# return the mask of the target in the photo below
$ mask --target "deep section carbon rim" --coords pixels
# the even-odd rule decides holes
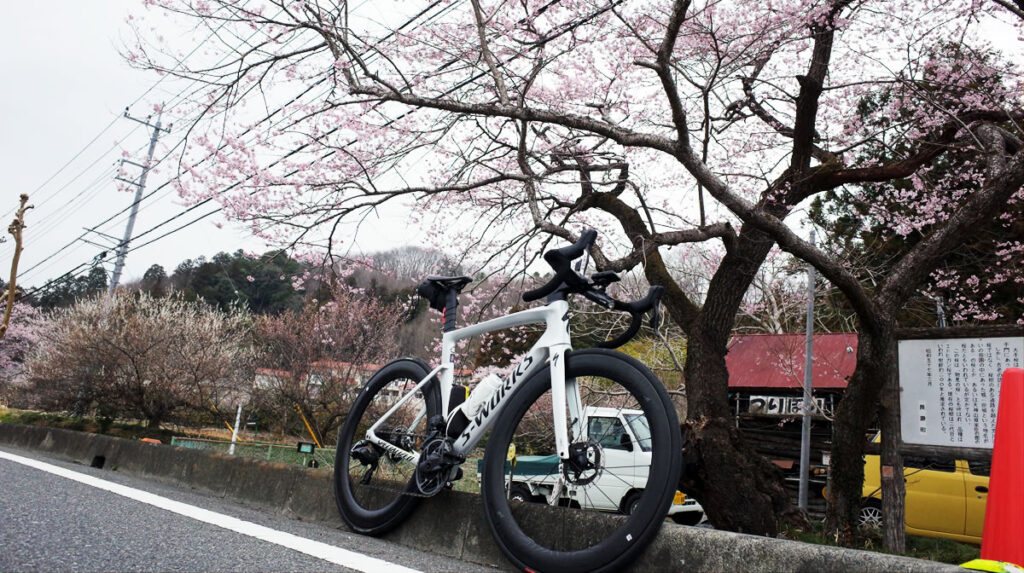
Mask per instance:
[[[543,371],[526,382],[513,397],[490,436],[486,455],[483,493],[488,520],[499,546],[516,565],[540,571],[589,571],[620,568],[651,540],[666,516],[678,478],[681,445],[677,417],[666,392],[643,365],[616,352],[595,350],[569,354],[566,365],[567,378],[576,379],[587,418],[571,441],[570,456],[575,462],[560,464],[555,453],[549,374]],[[530,490],[530,502],[510,501],[505,493],[510,481],[514,491]],[[506,460],[510,444],[515,444],[515,463]]]
[[[384,533],[401,522],[416,503],[414,479],[415,465],[390,450],[367,440],[367,431],[427,374],[425,366],[413,360],[399,360],[384,367],[374,375],[356,400],[339,434],[335,471],[335,486],[337,503],[343,519],[357,531],[372,534]],[[437,382],[433,382],[402,405],[377,428],[376,435],[396,448],[418,452],[428,432],[427,422],[441,410]]]

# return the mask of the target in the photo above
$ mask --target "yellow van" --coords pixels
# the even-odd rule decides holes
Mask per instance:
[[[989,462],[970,462],[963,460],[938,460],[904,455],[904,471],[906,491],[905,504],[906,533],[929,537],[941,537],[980,545],[989,483]],[[880,457],[876,455],[866,455],[864,469],[863,502],[858,521],[861,528],[881,527]]]

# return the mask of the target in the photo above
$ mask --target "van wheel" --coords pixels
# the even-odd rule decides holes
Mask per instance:
[[[632,515],[638,508],[641,497],[641,492],[635,491],[628,495],[624,501],[623,500],[621,511],[626,515]]]
[[[882,514],[881,503],[877,500],[872,498],[864,500],[858,516],[857,524],[859,529],[867,531],[882,529]]]

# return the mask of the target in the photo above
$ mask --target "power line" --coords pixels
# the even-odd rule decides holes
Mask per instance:
[[[327,79],[326,77],[319,80],[305,89],[299,94],[252,126],[244,131],[239,137],[243,137],[247,135],[258,126],[273,117],[282,110],[282,108],[291,105],[303,97],[318,85],[324,83]],[[440,0],[436,0],[397,28],[393,30],[376,42],[374,49],[390,39],[400,31],[440,4]],[[90,228],[84,233],[59,249],[51,257],[61,252],[67,248],[75,244],[90,232],[93,232],[101,226],[109,222],[113,219],[129,210],[131,206],[125,208]],[[148,199],[168,186],[174,179],[172,179],[159,186],[144,196],[142,200]],[[451,4],[433,15],[425,22],[416,26],[419,27],[435,19],[440,15],[450,11],[455,4]],[[31,272],[49,259],[49,256],[38,263],[24,271],[23,274],[27,274]],[[172,154],[179,145],[176,145],[155,164],[157,165]],[[211,154],[201,160],[192,166],[193,169],[213,156],[212,152]],[[216,150],[219,151],[223,150],[228,145],[224,144]],[[376,52],[370,53],[370,58],[377,56]],[[246,41],[256,35],[255,31]],[[222,28],[226,23],[224,21],[218,29]],[[365,0],[359,6],[363,5],[369,0]],[[223,62],[227,58],[222,58],[219,62]],[[195,80],[191,83],[195,83],[199,80]],[[184,89],[179,95],[184,92]]]
[[[81,156],[121,118],[120,112],[111,119],[111,121],[104,127],[87,143],[55,172],[30,193],[35,195],[58,176]],[[205,39],[197,44],[191,51],[180,60],[176,68],[184,65],[187,60],[191,57],[208,41],[214,37],[217,32],[227,24],[226,20]],[[99,161],[97,159],[74,178],[42,200],[34,200],[37,209],[54,197]],[[164,74],[157,81],[135,99],[128,107],[133,106],[143,99],[166,79],[171,74]],[[14,210],[6,211],[2,217],[6,219]],[[176,97],[180,96],[188,88],[183,88]],[[139,128],[135,126],[128,135],[129,135]],[[109,153],[110,149],[104,153]]]
[[[23,276],[31,272],[61,252],[74,245],[91,232],[95,232],[97,228],[109,222],[132,208],[132,204],[90,228],[67,244],[61,247],[54,253],[21,273]],[[182,58],[172,72],[185,64],[188,58],[192,56],[203,44],[213,38],[216,33],[228,23],[225,21],[204,40],[193,49],[189,54]],[[198,80],[194,80],[184,87],[172,98],[172,102],[181,98],[187,89],[192,85],[198,83]],[[143,94],[136,99],[132,106],[139,101],[170,74],[163,74],[160,79]],[[177,144],[155,163],[154,166],[158,165],[165,159],[170,156],[177,147]],[[166,186],[162,185],[152,192],[146,195],[143,199],[149,198],[156,192]],[[251,38],[260,32],[255,30],[248,38]],[[140,128],[136,125],[129,134]],[[222,62],[228,58],[226,56],[220,60]],[[279,14],[284,11],[282,10],[277,13]]]
[[[209,197],[138,235],[138,237],[151,233],[209,202],[219,196],[251,179],[253,174],[219,191],[213,196]],[[617,0],[604,9],[595,12],[585,17],[566,24],[556,33],[548,36],[548,42],[574,30],[580,26],[624,2],[626,0]],[[190,226],[224,209],[219,207],[146,242],[135,246],[127,251],[130,252],[153,243]],[[292,150],[268,165],[267,169],[273,168],[288,158],[300,152],[315,142],[331,135],[339,130],[341,126],[337,126]],[[485,75],[487,71],[481,71],[444,92],[436,97],[445,97]],[[539,46],[534,45],[518,51],[500,63],[498,67],[504,67],[527,52],[537,49]],[[301,94],[283,106],[278,108],[261,121],[266,120],[326,79],[322,78],[313,84]],[[386,127],[419,110],[421,108],[413,108],[386,122],[382,127]],[[392,31],[383,39],[377,42],[376,47],[410,23],[406,24]],[[539,10],[539,14],[562,0],[551,0]],[[318,157],[322,160],[336,153],[336,148]],[[284,177],[294,175],[299,169],[287,173]],[[451,61],[436,70],[439,71],[449,66]],[[83,263],[68,273],[68,274],[87,264]],[[347,147],[357,140],[352,140],[342,147]],[[374,110],[384,102],[379,102],[373,106]],[[246,134],[254,128],[249,127],[242,135]],[[428,10],[440,2],[439,0],[431,5]],[[413,18],[418,18],[425,10]],[[161,188],[172,182],[168,181]],[[35,290],[44,289],[46,285]],[[211,157],[208,155],[203,161]],[[523,18],[520,22],[527,20]]]
[[[80,150],[66,162],[54,173],[29,194],[33,195],[38,192],[58,176],[79,157],[118,121],[116,116]],[[12,209],[3,214],[3,219],[6,219],[16,211]],[[36,202],[38,207],[50,199],[47,198],[40,202]],[[99,161],[99,160],[97,159],[85,169],[89,169]],[[61,187],[57,192],[65,188]],[[55,195],[55,192],[51,197]]]
[[[94,231],[98,228],[124,212],[126,208],[97,224],[75,239],[62,247],[57,251],[24,271],[23,275],[28,273],[39,267],[82,239],[87,234]],[[240,136],[245,136],[258,126],[274,116],[284,108],[297,101],[308,93],[318,85],[327,80],[326,76],[315,82],[289,101],[269,114],[260,121],[244,131]],[[441,3],[442,0],[436,0],[432,4],[408,20],[401,26],[390,32],[376,43],[375,48],[415,21]],[[208,202],[211,199],[207,199],[193,206],[148,230],[138,236],[149,233],[186,214]],[[145,200],[170,184],[177,178],[175,177],[161,185],[141,199]],[[64,275],[59,279],[54,280],[61,280],[69,275],[73,275],[78,270],[89,263],[82,263]],[[177,231],[212,214],[220,211],[222,209],[218,209],[204,215],[190,223],[177,229]],[[305,144],[298,149],[282,157],[278,162],[287,158],[305,148],[309,144]],[[451,9],[451,4],[428,19],[428,22],[434,19],[440,14],[445,12]],[[211,153],[194,165],[193,168],[201,164],[214,155]],[[147,245],[155,241],[153,240],[133,248],[126,252],[134,251],[137,248]],[[181,142],[178,143],[169,153],[164,155],[158,162],[168,157]],[[243,182],[241,181],[220,192],[225,192]],[[49,282],[42,286],[32,291],[35,292],[49,285]],[[225,148],[226,143],[217,149],[219,151]],[[369,0],[365,0],[360,6],[366,3]],[[281,120],[282,121],[287,120],[287,116]],[[166,237],[168,233],[158,238]],[[374,52],[371,57],[377,55]],[[333,133],[336,129],[329,132]]]

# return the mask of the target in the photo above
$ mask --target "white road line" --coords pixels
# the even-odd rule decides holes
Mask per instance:
[[[386,561],[249,522],[163,497],[141,490],[110,482],[91,476],[46,463],[0,451],[0,458],[31,467],[93,487],[104,490],[190,518],[288,548],[339,565],[367,573],[373,573],[386,570],[390,573],[421,573],[416,570]]]

